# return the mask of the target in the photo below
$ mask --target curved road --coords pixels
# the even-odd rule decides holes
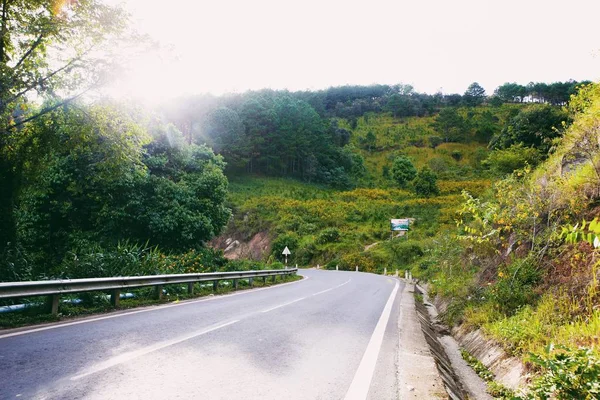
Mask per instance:
[[[0,399],[152,399],[156,398],[183,399],[398,399],[396,355],[398,350],[398,309],[404,284],[397,279],[370,274],[338,271],[304,270],[298,272],[307,279],[274,287],[147,308],[11,333],[0,333]]]

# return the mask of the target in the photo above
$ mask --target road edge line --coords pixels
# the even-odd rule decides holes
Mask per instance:
[[[364,400],[367,398],[379,354],[381,348],[387,325],[389,321],[394,302],[400,286],[398,280],[384,307],[381,315],[374,330],[358,367],[348,390],[343,400]]]

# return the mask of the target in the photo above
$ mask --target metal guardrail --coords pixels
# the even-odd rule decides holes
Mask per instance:
[[[212,281],[215,292],[221,280],[232,280],[234,289],[238,288],[238,279],[249,279],[251,286],[254,278],[263,278],[264,283],[269,276],[275,282],[277,276],[297,274],[297,268],[290,269],[246,271],[225,272],[159,275],[149,276],[138,276],[60,280],[14,282],[0,283],[0,299],[41,296],[49,296],[49,309],[54,314],[58,313],[59,295],[92,291],[110,291],[111,302],[114,307],[118,306],[121,290],[125,289],[152,286],[156,287],[156,298],[162,298],[162,285],[188,283],[188,294],[193,294],[194,283]]]

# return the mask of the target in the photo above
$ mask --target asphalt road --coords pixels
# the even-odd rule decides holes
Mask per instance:
[[[403,283],[393,278],[354,272],[305,270],[299,272],[308,279],[273,287],[240,292],[230,295],[147,308],[59,325],[43,330],[30,329],[12,336],[0,332],[0,399],[228,399],[397,399],[396,355],[398,348],[397,318]]]

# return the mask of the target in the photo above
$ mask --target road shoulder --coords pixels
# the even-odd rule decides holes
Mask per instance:
[[[415,299],[413,294],[414,286],[407,283],[401,293],[400,312],[398,320],[399,338],[399,350],[397,355],[399,399],[442,399],[448,397],[428,345],[423,334],[415,306]]]

